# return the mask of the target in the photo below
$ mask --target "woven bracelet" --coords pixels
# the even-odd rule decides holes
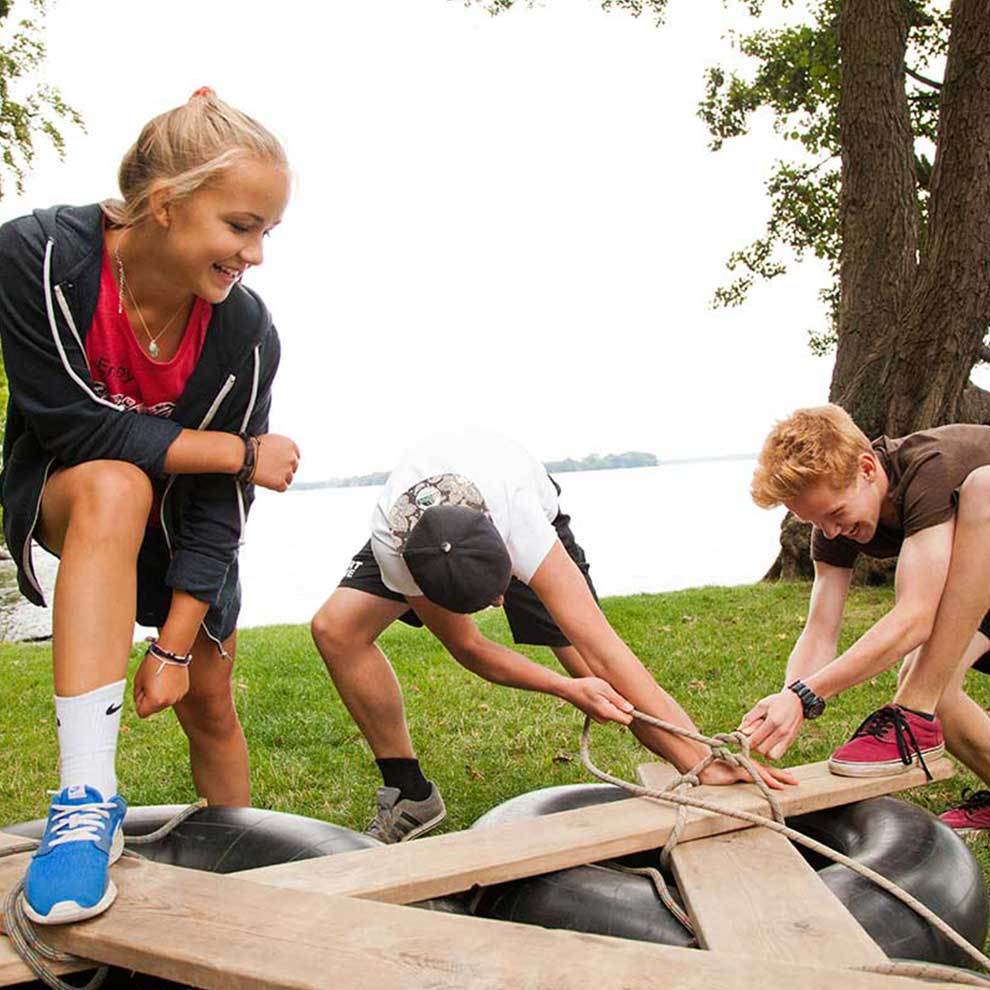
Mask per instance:
[[[166,665],[188,667],[192,659],[192,652],[185,655],[180,655],[161,647],[156,640],[152,640],[149,644],[148,648],[146,652],[146,656],[151,656],[159,661],[159,674]]]
[[[244,444],[244,459],[241,467],[235,477],[237,481],[243,484],[252,484],[257,469],[258,457],[260,450],[260,440],[256,437],[243,433],[239,434]]]

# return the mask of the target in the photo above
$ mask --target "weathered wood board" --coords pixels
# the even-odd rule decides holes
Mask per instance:
[[[177,910],[186,911],[180,892],[193,885],[221,884],[212,889],[223,909],[246,888],[264,900],[249,900],[261,913],[314,896],[316,905],[326,908],[322,894],[343,894],[404,904],[469,888],[476,883],[490,883],[539,873],[662,845],[672,827],[675,811],[647,798],[630,800],[544,817],[538,830],[527,822],[474,832],[461,832],[401,845],[243,872],[256,887],[223,887],[231,879],[211,877],[182,870],[183,882],[167,878],[161,883],[177,885]],[[794,769],[802,785],[780,793],[786,814],[795,814],[901,790],[924,783],[923,773],[914,771],[894,777],[856,780],[831,776],[822,763]],[[65,929],[50,929],[66,949],[82,955],[100,942],[87,942],[82,932],[100,932],[106,924],[116,933],[118,926],[109,919],[131,917],[131,929],[141,930],[142,901],[131,892],[130,902],[124,895],[106,917]],[[732,788],[699,788],[697,793],[745,810],[764,811],[762,798],[752,785]],[[686,837],[714,835],[750,827],[743,821],[691,810]],[[155,958],[155,942],[148,933],[149,942],[143,949],[128,935],[121,956],[109,959],[102,948],[98,958],[165,976],[169,974],[144,965]],[[0,939],[0,987],[27,973],[5,939]],[[0,861],[0,894],[23,871],[28,857],[19,855]],[[121,892],[134,886],[132,875],[139,865],[126,861],[113,869]],[[446,916],[415,912],[411,930],[419,931],[422,925]],[[952,764],[942,759],[931,766],[937,780],[951,776]],[[272,898],[267,885],[296,890],[293,898]],[[146,912],[155,924],[162,924],[161,905]],[[0,834],[0,849],[18,843],[21,839]],[[523,982],[517,973],[503,985],[553,985]],[[243,981],[202,983],[203,986],[247,986]],[[404,926],[406,914],[389,917],[388,924]],[[144,952],[141,967],[127,954]],[[139,864],[150,871],[175,869]],[[248,932],[259,919],[245,918]],[[631,956],[635,943],[623,942]],[[336,902],[335,911],[349,911]],[[714,980],[717,967],[706,976]],[[351,913],[366,910],[352,906]]]
[[[707,949],[815,965],[851,967],[882,963],[888,958],[785,837],[769,829],[756,827],[678,844],[671,854],[671,863],[684,903],[693,921],[700,946]],[[662,788],[669,785],[670,769],[661,763],[639,766],[638,775],[645,787]]]
[[[359,897],[393,903],[408,903],[466,890],[477,884],[487,885],[660,847],[668,838],[676,816],[674,808],[649,799],[633,798],[542,817],[537,828],[528,821],[419,839],[413,842],[247,871],[241,876],[282,888]],[[801,784],[777,792],[786,815],[794,815],[917,787],[927,780],[918,768],[896,776],[871,778],[845,778],[830,774],[824,762],[791,768]],[[763,814],[767,812],[765,801],[754,784],[728,787],[699,787],[693,793],[733,808]],[[746,822],[703,811],[690,810],[684,837],[690,839],[751,827]],[[936,781],[953,775],[953,763],[945,757],[929,764]]]
[[[120,894],[112,910],[88,922],[48,929],[48,940],[63,950],[210,990],[322,990],[331,985],[342,990],[388,987],[392,990],[463,990],[570,990],[593,982],[597,990],[654,990],[658,985],[685,990],[730,987],[734,990],[835,990],[835,971],[728,954],[676,948],[445,914],[297,891],[281,896],[253,881],[124,859],[112,869]],[[842,974],[843,990],[920,990],[922,984],[905,979],[851,971]],[[0,891],[8,889],[24,869],[26,856],[0,858]]]

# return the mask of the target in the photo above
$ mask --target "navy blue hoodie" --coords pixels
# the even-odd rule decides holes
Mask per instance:
[[[0,229],[0,337],[10,388],[0,487],[6,543],[17,565],[20,591],[35,604],[45,604],[31,560],[31,543],[46,477],[55,468],[104,458],[134,463],[156,481],[163,478],[166,452],[183,428],[262,434],[267,432],[271,386],[279,358],[279,341],[268,311],[257,295],[239,284],[213,310],[200,358],[169,419],[122,409],[96,395],[83,344],[96,307],[104,247],[102,210],[96,204],[82,207],[53,207],[6,223]],[[168,476],[161,517],[171,557],[165,583],[211,605],[205,623],[209,635],[222,640],[234,630],[240,602],[237,555],[253,490],[226,474]]]

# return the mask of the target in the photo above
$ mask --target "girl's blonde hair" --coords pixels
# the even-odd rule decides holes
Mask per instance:
[[[150,195],[163,181],[171,190],[173,200],[190,195],[237,160],[246,157],[260,159],[284,168],[289,167],[282,144],[261,124],[219,99],[213,90],[205,87],[196,91],[185,104],[157,116],[144,126],[136,142],[125,155],[119,169],[118,180],[123,199],[108,199],[101,204],[111,224],[127,227],[137,224],[148,215]]]
[[[786,419],[777,422],[763,445],[751,484],[751,495],[755,503],[765,509],[782,504],[799,495],[818,482],[825,481],[833,488],[841,489],[852,483],[856,476],[860,454],[871,452],[870,442],[845,410],[833,404],[818,407],[799,409]]]

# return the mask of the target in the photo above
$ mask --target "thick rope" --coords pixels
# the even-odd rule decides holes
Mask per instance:
[[[622,864],[616,861],[607,861],[602,863],[591,865],[614,871],[636,875],[643,876],[650,880],[658,897],[680,924],[696,939],[696,934],[693,923],[689,915],[673,897],[666,882],[660,870],[653,867],[635,867]]]
[[[17,953],[38,979],[54,990],[97,990],[104,983],[110,968],[102,965],[83,987],[68,983],[56,975],[46,963],[51,962],[78,962],[79,957],[59,951],[46,944],[38,935],[35,927],[25,913],[23,905],[23,892],[24,882],[22,878],[8,893],[2,905],[2,917],[3,927]],[[126,846],[150,844],[164,837],[199,809],[207,805],[203,798],[188,806],[158,829],[147,835],[125,837]],[[36,849],[40,841],[34,839],[0,850],[0,856],[7,856]],[[126,849],[124,855],[139,858],[139,854]]]
[[[591,717],[586,717],[580,743],[580,757],[585,768],[598,779],[622,788],[635,795],[654,799],[678,806],[678,818],[662,854],[666,860],[680,838],[688,808],[695,808],[738,819],[772,830],[803,846],[860,874],[908,906],[985,970],[990,970],[990,959],[977,949],[920,901],[872,869],[785,825],[779,803],[760,776],[750,756],[747,736],[737,732],[707,737],[633,709],[633,718],[668,732],[687,737],[711,747],[711,753],[694,768],[682,775],[666,790],[646,788],[602,771],[591,761],[589,747]],[[772,818],[721,806],[713,802],[691,797],[680,792],[699,783],[698,775],[716,759],[725,759],[733,765],[744,767],[766,798],[772,809]],[[929,964],[891,962],[877,966],[859,967],[865,970],[919,978],[922,970],[940,969]],[[961,983],[954,969],[943,967],[932,978]],[[974,974],[965,974],[965,984],[990,987],[990,979]],[[743,751],[734,755],[725,748],[730,741],[738,741]]]

